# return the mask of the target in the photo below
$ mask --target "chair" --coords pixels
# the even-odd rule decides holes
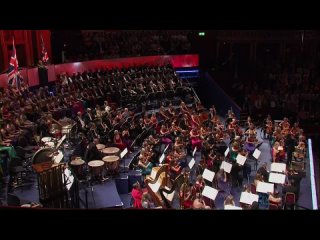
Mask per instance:
[[[288,209],[289,206],[291,210],[295,210],[294,209],[296,202],[296,198],[295,193],[289,192],[287,192],[285,196],[284,205],[284,210]]]

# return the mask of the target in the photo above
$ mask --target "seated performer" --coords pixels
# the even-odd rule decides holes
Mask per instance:
[[[201,150],[202,144],[202,142],[199,135],[197,128],[194,127],[190,132],[190,136],[192,148],[192,150],[194,150],[196,146],[197,147],[197,151]]]
[[[125,149],[126,147],[126,146],[122,140],[122,139],[118,130],[115,130],[114,133],[113,143],[114,143],[116,147],[120,149],[121,151]]]

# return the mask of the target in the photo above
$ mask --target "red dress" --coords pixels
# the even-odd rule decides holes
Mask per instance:
[[[141,189],[140,190],[136,189],[132,189],[132,192],[131,193],[134,200],[133,207],[136,208],[142,208],[142,202],[141,204],[142,196],[143,193]]]

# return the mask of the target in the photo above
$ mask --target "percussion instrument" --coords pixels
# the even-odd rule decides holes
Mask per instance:
[[[60,163],[63,158],[64,157],[62,152],[59,150],[55,155],[56,150],[52,148],[45,147],[38,150],[34,155],[32,159],[32,163],[35,164],[43,163],[46,162],[50,162],[52,165],[53,161],[55,163]]]
[[[102,157],[104,158],[102,159],[105,164],[105,166],[109,172],[110,174],[114,174],[118,173],[119,169],[120,159],[118,156],[104,156],[106,157]]]
[[[50,142],[52,139],[51,137],[43,137],[41,140],[42,143]]]
[[[45,146],[52,147],[53,149],[55,145],[54,142],[50,142],[52,141],[48,142],[45,142]]]
[[[107,147],[109,148],[104,148],[102,151],[102,153],[106,156],[119,156],[120,154],[120,149],[116,147]]]
[[[56,124],[52,124],[52,126],[50,130],[50,134],[55,135],[53,136],[57,136],[61,134],[61,132],[59,126]]]
[[[80,158],[76,158],[76,159],[70,162],[70,165],[71,167],[78,179],[85,179],[85,161]]]
[[[89,169],[91,177],[92,178],[101,179],[103,174],[104,165],[104,161],[98,160],[95,160],[88,162]]]
[[[96,146],[99,151],[104,150],[102,149],[106,148],[104,144],[97,144]]]

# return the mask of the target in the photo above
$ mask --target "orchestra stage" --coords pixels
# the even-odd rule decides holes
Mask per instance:
[[[122,161],[120,165],[120,176],[110,178],[101,183],[95,183],[91,186],[86,186],[80,188],[79,195],[83,202],[80,204],[80,208],[86,208],[85,197],[87,191],[87,205],[88,209],[105,209],[114,208],[125,209],[131,207],[131,193],[132,184],[138,181],[142,184],[142,178],[138,171],[128,169],[130,163],[137,154],[140,149],[136,149],[133,153],[127,155]],[[39,202],[39,195],[37,187],[37,180],[35,172],[28,175],[24,185],[18,188],[14,189],[13,194],[16,194],[20,198],[22,203],[33,202]],[[312,203],[311,188],[309,159],[307,157],[306,172],[306,177],[302,178],[300,196],[297,205],[297,209],[312,209]],[[270,169],[271,159],[271,151],[269,141],[265,139],[261,139],[260,129],[259,128],[257,136],[259,140],[263,142],[259,149],[261,152],[260,160],[257,167],[258,169],[263,163],[267,163],[269,169]],[[191,180],[194,182],[196,178],[196,169],[200,160],[200,152],[196,152],[194,158],[196,163],[191,172]],[[239,205],[239,201],[242,190],[240,186],[232,188],[231,193],[234,197],[236,205]],[[223,209],[223,197],[218,194],[215,200],[215,205],[217,209]],[[251,183],[256,174],[255,161],[248,159],[252,169],[250,180]],[[179,207],[178,199],[176,198],[173,205],[174,208],[178,209]],[[189,163],[192,157],[188,155],[187,160]],[[282,190],[279,184],[277,191],[281,192]],[[247,183],[247,179],[243,179],[243,185]]]

